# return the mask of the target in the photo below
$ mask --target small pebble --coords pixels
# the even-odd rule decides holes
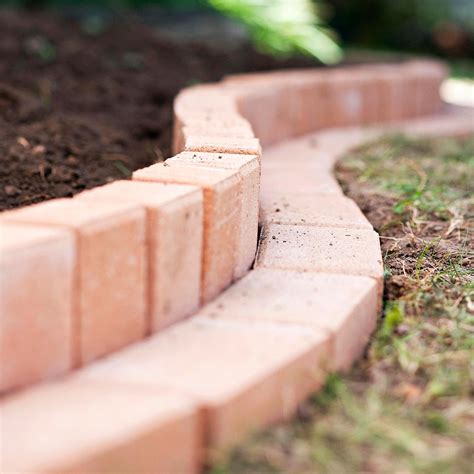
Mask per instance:
[[[14,196],[18,194],[20,192],[18,188],[12,185],[7,185],[4,187],[4,191],[7,196]]]
[[[33,154],[41,154],[45,152],[46,150],[46,148],[42,145],[36,145],[32,150]]]
[[[73,155],[69,155],[66,159],[66,163],[71,166],[74,166],[78,164],[79,162],[78,158]]]
[[[26,148],[30,146],[29,142],[23,137],[18,137],[17,139],[17,143],[21,145]]]

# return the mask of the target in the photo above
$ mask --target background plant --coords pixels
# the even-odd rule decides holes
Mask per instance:
[[[342,51],[334,39],[334,35],[323,25],[321,18],[321,4],[307,0],[208,0],[210,4],[220,12],[240,20],[248,27],[250,34],[256,44],[266,51],[282,55],[289,55],[295,52],[313,56],[325,63],[336,63],[342,58]]]

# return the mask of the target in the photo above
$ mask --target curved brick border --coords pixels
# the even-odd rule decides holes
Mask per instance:
[[[411,61],[403,64],[344,68],[327,71],[292,71],[232,77],[217,85],[196,86],[183,91],[175,100],[174,158],[134,173],[133,181],[113,183],[69,199],[56,200],[1,215],[1,358],[0,391],[4,391],[66,372],[158,331],[157,335],[53,383],[2,399],[2,466],[9,471],[75,471],[130,470],[134,472],[191,472],[199,469],[204,448],[226,448],[250,430],[290,415],[300,401],[322,384],[327,370],[346,370],[363,349],[376,322],[382,286],[382,264],[377,235],[353,202],[345,198],[330,172],[339,154],[387,129],[357,128],[362,124],[396,121],[437,112],[441,106],[437,91],[445,72],[443,65],[429,61]],[[464,112],[396,123],[396,128],[427,134],[462,134],[472,132],[474,125]],[[265,146],[328,126],[334,128],[268,148],[262,161],[258,137]],[[245,276],[253,263],[257,239],[259,185],[262,232],[255,269]],[[166,327],[196,312],[201,304],[209,302],[195,316],[170,328]],[[210,302],[238,278],[238,282]]]

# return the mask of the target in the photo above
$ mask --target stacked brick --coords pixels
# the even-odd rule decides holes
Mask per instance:
[[[291,415],[302,400],[321,386],[328,371],[348,369],[364,348],[375,326],[381,300],[382,266],[378,237],[355,204],[343,195],[330,170],[339,155],[376,132],[356,128],[325,131],[267,149],[262,161],[259,139],[266,145],[324,128],[393,121],[435,113],[441,107],[437,90],[446,70],[436,62],[414,61],[399,64],[259,74],[229,78],[218,85],[194,86],[180,93],[175,102],[174,158],[135,172],[131,181],[119,181],[83,193],[74,198],[55,200],[3,214],[0,218],[0,391],[4,393],[0,403],[1,472],[199,472],[204,459],[234,444],[248,432]],[[259,219],[262,233],[255,263]],[[33,388],[19,389],[55,377]],[[439,131],[439,122],[428,130]]]

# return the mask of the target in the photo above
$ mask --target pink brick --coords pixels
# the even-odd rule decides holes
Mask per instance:
[[[261,148],[258,138],[221,136],[209,135],[191,134],[184,137],[183,151],[220,153],[239,154],[261,155]]]
[[[328,194],[298,194],[280,193],[276,192],[272,195],[263,195],[260,205],[261,221],[266,223],[285,224],[292,224],[313,225],[331,227],[356,228],[372,229],[372,225],[368,221],[354,202],[350,199],[344,196]]]
[[[331,111],[331,107],[330,98],[328,93],[330,85],[327,75],[319,71],[309,71],[306,73],[301,73],[301,79],[294,91],[295,96],[295,100],[298,105],[299,115],[296,127],[296,135],[305,134],[328,126],[327,119]]]
[[[201,113],[218,110],[223,111],[236,111],[236,104],[231,95],[219,84],[200,84],[188,87],[180,92],[175,99],[174,104],[175,113],[185,116],[188,111],[198,111]]]
[[[268,145],[282,139],[292,136],[292,125],[296,119],[297,115],[296,104],[290,104],[289,88],[283,84],[267,83],[263,83],[250,86],[252,87],[232,84],[227,85],[228,89],[235,95],[240,113],[251,123],[255,135],[263,145]]]
[[[84,364],[142,338],[146,331],[145,279],[146,275],[145,246],[145,211],[138,206],[123,203],[97,202],[92,207],[89,202],[73,199],[58,199],[25,208],[5,214],[5,219],[15,222],[49,225],[74,230],[77,242],[77,264],[75,290],[74,324],[73,328],[76,339],[75,346],[75,362]]]
[[[377,138],[381,132],[375,128],[366,128],[355,126],[353,127],[344,127],[325,130],[311,136],[310,140],[320,153],[330,155],[333,163],[337,162],[341,157],[352,149],[361,145],[372,139]]]
[[[316,162],[312,165],[298,164],[292,164],[289,160],[287,165],[272,164],[265,161],[265,156],[262,161],[261,196],[272,195],[277,191],[284,193],[294,193],[305,194],[309,193],[338,194],[343,194],[337,182],[325,164]]]
[[[77,198],[95,201],[104,201],[125,202],[142,205],[146,209],[147,217],[148,288],[149,325],[152,332],[157,331],[197,311],[200,302],[203,222],[203,199],[201,190],[194,186],[139,182],[140,181],[116,181],[112,183],[80,194]]]
[[[219,320],[238,319],[255,321],[260,320],[296,324],[327,330],[330,335],[332,350],[329,358],[330,370],[344,370],[349,368],[354,361],[363,351],[376,324],[378,307],[376,283],[373,279],[365,277],[318,273],[306,273],[259,268],[254,270],[208,305],[203,308],[202,315]]]
[[[402,67],[397,69],[386,67],[377,72],[377,83],[380,90],[381,103],[380,112],[380,116],[381,120],[391,122],[400,120],[404,118],[414,116],[416,112],[415,99],[416,86],[415,81],[408,77]]]
[[[472,109],[464,110],[464,108],[457,108],[443,114],[435,115],[421,119],[413,120],[408,120],[400,123],[397,129],[408,135],[417,137],[422,136],[430,137],[434,136],[459,137],[468,137],[474,133],[474,112]]]
[[[207,136],[224,137],[244,139],[245,138],[253,138],[254,134],[251,126],[245,119],[235,112],[216,112],[204,114],[192,111],[194,112],[188,112],[182,117],[175,116],[173,135],[174,154],[179,153],[184,150],[186,142],[196,136]]]
[[[234,275],[235,278],[240,278],[250,269],[255,257],[257,244],[258,224],[258,206],[260,179],[260,170],[259,161],[257,156],[184,152],[175,157],[169,159],[166,163],[185,163],[200,166],[237,170],[241,181],[240,186],[240,194],[239,201],[241,201],[239,231],[239,240],[238,244]]]
[[[73,308],[72,295],[74,259],[75,250],[73,234],[64,230],[1,222],[0,228],[0,392],[2,392],[64,373],[71,369],[72,327],[72,312]]]
[[[415,112],[416,116],[432,114],[439,112],[442,104],[439,91],[443,80],[448,76],[448,72],[446,66],[438,61],[423,60],[409,61],[406,66],[406,73],[408,77],[412,77],[415,84]]]
[[[240,207],[239,200],[240,193],[239,188],[240,182],[238,172],[234,170],[226,170],[208,167],[171,163],[158,164],[136,171],[133,176],[133,180],[197,185],[202,188],[204,195],[204,222],[202,284],[202,300],[206,302],[213,298],[231,283],[234,275],[237,243],[238,243]]]
[[[308,328],[254,321],[215,321],[205,318],[197,317],[174,326],[147,341],[114,356],[86,370],[83,377],[89,380],[113,381],[145,388],[165,387],[190,396],[199,401],[205,409],[208,440],[211,448],[224,448],[238,441],[250,431],[291,415],[299,403],[320,386],[324,378],[324,361],[329,349],[328,339],[325,332]]]
[[[277,167],[293,167],[293,165],[311,167],[317,166],[318,171],[323,172],[331,172],[336,160],[333,154],[333,147],[329,148],[321,147],[321,142],[320,138],[329,132],[327,131],[321,131],[316,133],[295,139],[287,140],[278,143],[272,146],[265,148],[264,156],[262,161],[266,170]],[[341,133],[338,137],[341,138]]]
[[[328,92],[329,102],[326,122],[325,126],[343,126],[360,124],[373,122],[377,121],[380,104],[379,90],[374,86],[375,82],[372,74],[356,69],[348,69],[335,70],[328,73]]]
[[[219,118],[228,117],[232,119],[240,118],[237,112],[237,107],[236,102],[231,95],[226,92],[220,85],[208,85],[193,86],[182,90],[174,100],[173,108],[174,114],[173,137],[173,149],[174,153],[178,153],[184,150],[187,137],[193,136],[188,133],[186,139],[183,128],[199,121],[200,122],[217,121]],[[219,125],[222,127],[223,122]]]
[[[183,132],[185,136],[199,135],[208,136],[230,137],[243,138],[255,138],[251,127],[252,126],[242,118],[241,123],[232,123],[232,119],[229,119],[229,123],[225,123],[225,116],[222,116],[223,121],[213,120],[190,120],[183,128]]]
[[[54,472],[83,473],[127,472],[134,473],[199,473],[200,452],[202,445],[200,417],[193,402],[176,394],[156,389],[150,390],[116,384],[80,381],[70,378],[64,382],[47,385],[2,400],[0,431],[2,441],[1,472],[21,472],[50,473]]]
[[[264,227],[256,263],[256,267],[294,270],[312,272],[343,273],[341,274],[368,276],[375,278],[380,286],[382,285],[383,269],[379,240],[377,233],[371,230],[363,229],[349,229],[309,226],[303,226],[270,224]]]

